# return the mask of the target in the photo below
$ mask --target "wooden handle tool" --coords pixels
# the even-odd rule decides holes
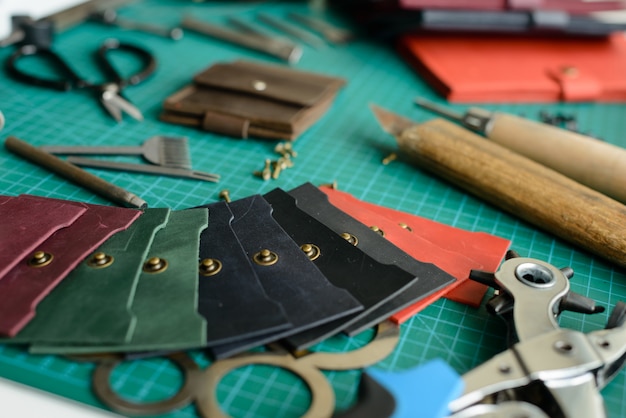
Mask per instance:
[[[374,112],[386,131],[395,133],[400,150],[414,163],[496,206],[565,240],[622,267],[626,267],[626,206],[559,173],[478,135],[445,119],[437,119],[411,126],[402,118],[390,121],[389,113],[375,108]]]
[[[463,115],[454,113],[422,100],[416,99],[418,105],[453,119],[467,127],[483,134],[489,139],[505,147],[544,165],[591,188],[607,195],[626,204],[626,149],[610,144],[588,136],[557,127],[504,113],[492,112],[472,107]]]

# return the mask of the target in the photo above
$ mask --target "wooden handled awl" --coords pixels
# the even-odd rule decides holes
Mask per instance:
[[[371,106],[384,130],[394,135],[403,154],[416,164],[498,207],[582,248],[622,267],[626,267],[626,206],[559,173],[482,137],[445,119],[436,119],[418,124],[377,107]]]
[[[603,193],[621,202],[626,204],[626,149],[568,130],[505,113],[493,112],[478,108],[470,108],[463,114],[458,114],[418,98],[416,104],[461,123],[464,126],[485,135],[488,139],[544,165],[593,189]]]

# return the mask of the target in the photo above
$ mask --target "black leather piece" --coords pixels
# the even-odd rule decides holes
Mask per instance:
[[[210,276],[199,274],[198,285],[199,289],[198,312],[207,320],[207,345],[214,345],[228,343],[292,327],[280,304],[270,299],[265,292],[249,258],[243,248],[231,226],[233,215],[225,201],[202,206],[209,209],[209,227],[201,233],[199,256],[200,260],[208,258],[218,260],[221,264],[221,269],[217,274]]]
[[[361,310],[363,306],[349,292],[332,284],[272,217],[272,207],[259,195],[254,195],[228,204],[234,216],[231,225],[250,260],[257,253],[264,249],[272,251],[278,255],[278,260],[274,265],[265,266],[252,263],[267,295],[273,300],[280,303],[292,325],[290,329],[228,344],[215,345],[208,348],[216,359],[227,357],[254,347],[278,340],[290,335],[321,325]]]
[[[287,338],[285,342],[290,346],[297,348],[305,348],[341,331],[351,324],[359,320],[402,292],[415,280],[414,275],[394,265],[380,263],[344,239],[325,225],[298,208],[295,199],[282,189],[275,189],[263,196],[272,205],[274,218],[298,245],[311,244],[317,245],[321,251],[314,263],[326,276],[334,284],[349,291],[364,307],[363,311],[350,316]],[[379,318],[378,322],[388,318],[384,316]]]
[[[433,264],[420,262],[399,248],[394,244],[356,219],[331,204],[326,194],[310,183],[306,183],[288,192],[296,201],[296,206],[319,221],[338,234],[348,232],[358,237],[358,243],[357,247],[377,261],[384,264],[393,264],[413,274],[415,278],[409,287],[401,293],[343,330],[347,334],[352,336],[379,323],[381,318],[386,318],[455,281],[454,277]]]

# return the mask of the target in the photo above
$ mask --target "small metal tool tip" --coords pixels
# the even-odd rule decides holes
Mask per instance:
[[[464,117],[460,114],[447,109],[441,106],[437,105],[433,103],[418,97],[414,99],[414,103],[419,106],[426,109],[438,114],[457,121],[462,121]]]
[[[3,114],[0,110],[0,130],[2,130],[4,126],[5,122],[5,119]]]

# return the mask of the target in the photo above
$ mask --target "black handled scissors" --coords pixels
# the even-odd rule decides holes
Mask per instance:
[[[126,86],[139,84],[153,73],[156,67],[156,61],[153,55],[143,48],[113,39],[109,39],[104,42],[97,51],[98,64],[108,78],[104,83],[93,83],[79,76],[63,58],[50,48],[44,48],[33,45],[24,45],[14,52],[7,61],[6,68],[10,76],[25,83],[62,91],[66,91],[74,89],[88,89],[95,92],[100,102],[112,117],[119,122],[122,118],[122,111],[139,121],[143,119],[141,112],[126,99],[122,95],[122,91]],[[112,50],[119,50],[128,52],[141,59],[142,67],[137,73],[124,78],[114,67],[107,54]],[[58,79],[43,78],[24,71],[18,66],[19,59],[27,56],[39,56],[47,61],[62,77]]]

